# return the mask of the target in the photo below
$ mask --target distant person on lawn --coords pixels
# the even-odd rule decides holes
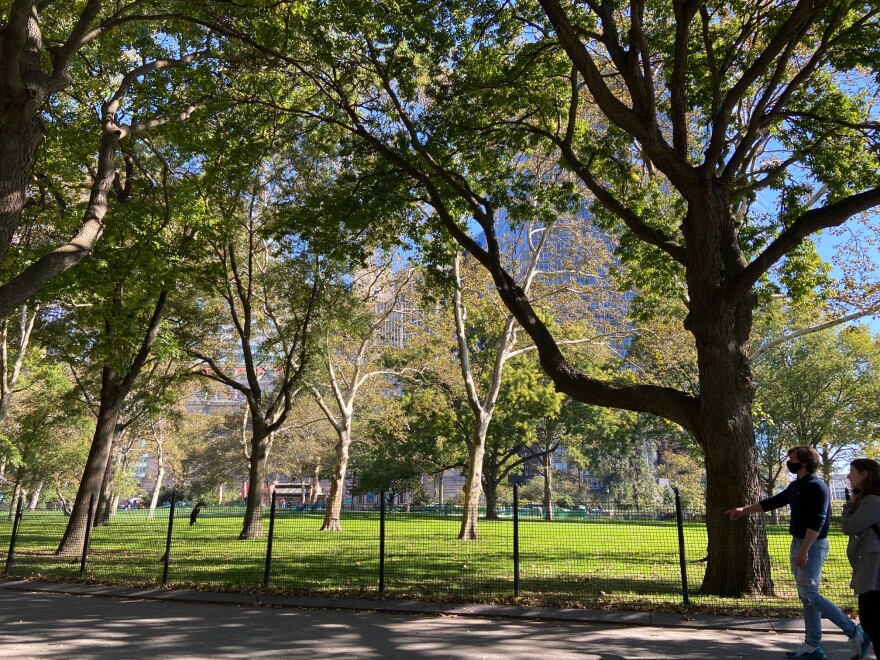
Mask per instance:
[[[858,597],[859,614],[860,622],[869,637],[875,641],[880,639],[880,530],[880,465],[877,461],[865,458],[861,458],[851,461],[849,479],[853,496],[844,506],[842,514],[842,531],[849,536],[847,555],[853,569],[851,586]]]
[[[795,650],[786,652],[786,657],[807,660],[824,660],[826,655],[821,643],[821,619],[823,615],[838,627],[849,637],[852,659],[862,658],[870,647],[870,640],[863,630],[842,611],[818,592],[823,564],[830,546],[827,538],[830,516],[830,492],[824,481],[815,473],[820,463],[820,457],[812,447],[798,446],[788,450],[787,469],[798,477],[781,492],[759,502],[729,510],[724,514],[734,521],[746,515],[773,510],[789,505],[791,512],[789,531],[791,535],[790,563],[804,611],[805,635],[803,644]]]

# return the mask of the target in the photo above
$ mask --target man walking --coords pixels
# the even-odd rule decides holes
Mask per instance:
[[[790,556],[791,568],[804,611],[805,639],[799,648],[786,653],[787,657],[805,660],[823,660],[827,657],[821,644],[821,619],[823,615],[844,631],[850,641],[852,659],[862,658],[871,645],[864,631],[836,606],[819,593],[819,584],[823,565],[829,546],[827,537],[830,518],[830,492],[824,481],[815,473],[820,463],[820,457],[812,447],[799,446],[789,450],[787,469],[798,477],[782,492],[754,504],[729,510],[724,513],[733,521],[746,515],[768,511],[789,505],[791,512],[789,531],[792,537]]]

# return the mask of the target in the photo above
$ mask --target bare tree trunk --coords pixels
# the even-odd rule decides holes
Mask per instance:
[[[58,499],[61,504],[61,509],[64,515],[69,517],[71,514],[71,508],[68,502],[59,489],[56,485],[56,495]]]
[[[829,486],[831,485],[832,473],[834,460],[831,458],[828,446],[824,445],[821,452],[822,462],[821,468],[823,479]]]
[[[27,198],[27,191],[36,151],[43,137],[42,124],[39,115],[40,107],[45,94],[45,89],[38,93],[39,87],[29,90],[23,86],[13,98],[8,98],[4,93],[2,114],[0,114],[0,260],[4,259],[18,227]]]
[[[39,482],[31,495],[31,500],[27,510],[31,511],[35,511],[38,506],[41,493],[43,486],[43,482]]]
[[[20,466],[16,475],[16,480],[13,488],[13,492],[8,515],[8,519],[11,520],[14,516],[17,509],[18,500],[22,497],[22,493],[21,478],[19,473],[22,469]]]
[[[310,495],[310,504],[313,505],[317,504],[319,497],[323,494],[320,482],[320,465],[315,465],[313,476],[313,484]]]
[[[163,450],[164,440],[163,431],[161,427],[157,428],[153,427],[153,437],[157,447],[157,465],[158,469],[156,481],[152,490],[150,505],[147,517],[149,519],[154,517],[157,504],[163,481],[165,471],[164,462],[164,454]],[[222,485],[220,499],[222,504]]]
[[[498,520],[499,518],[497,510],[497,485],[494,479],[483,479],[483,492],[485,496],[486,504],[486,508],[485,519],[490,520]]]
[[[542,456],[544,488],[543,497],[543,502],[545,509],[545,519],[549,521],[553,521],[553,490],[552,453],[548,451]]]
[[[341,513],[344,496],[345,481],[349,459],[351,436],[350,427],[346,426],[338,432],[338,439],[336,447],[337,463],[333,474],[324,518],[321,531],[341,531]]]
[[[218,502],[221,506],[222,505],[224,500],[224,485],[221,483],[219,487],[219,493]]]
[[[100,400],[96,426],[88,458],[65,533],[56,551],[57,555],[74,555],[80,551],[88,516],[89,501],[93,499],[97,502],[100,496],[113,442],[118,433],[118,421],[123,404],[133,385],[147,361],[158,333],[168,295],[167,291],[163,291],[159,295],[146,331],[137,354],[132,359],[127,373],[123,378],[107,365],[103,367]]]
[[[21,374],[35,321],[38,314],[38,309],[33,309],[29,314],[27,306],[22,306],[19,323],[19,329],[18,350],[10,372],[9,363],[8,320],[4,318],[0,332],[0,385],[0,425],[4,422],[8,415],[14,393],[15,386]],[[0,469],[0,481],[2,481],[2,469]]]
[[[732,523],[723,511],[761,500],[755,435],[751,417],[754,389],[753,372],[748,357],[748,344],[752,321],[753,295],[741,300],[726,300],[718,296],[716,282],[721,273],[736,271],[743,263],[734,236],[726,236],[726,192],[710,186],[708,192],[702,190],[704,205],[691,204],[684,225],[686,240],[721,246],[720,251],[692,260],[687,272],[690,307],[684,326],[694,335],[697,349],[701,396],[695,438],[704,451],[706,475],[706,520],[708,539],[708,557],[701,591],[706,594],[735,597],[747,593],[772,593],[772,585],[763,516],[748,517]]]
[[[468,471],[465,484],[463,488],[464,500],[464,507],[458,539],[463,540],[474,540],[478,539],[477,525],[479,510],[479,501],[482,489],[481,476],[483,459],[485,452],[485,438],[475,437],[469,447]]]
[[[154,517],[164,477],[165,471],[164,467],[160,462],[158,469],[156,481],[152,490],[149,510],[147,516],[148,520]],[[221,487],[221,504],[222,502],[222,485]]]

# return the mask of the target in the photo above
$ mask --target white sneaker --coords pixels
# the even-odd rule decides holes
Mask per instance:
[[[804,643],[795,650],[786,652],[786,656],[790,658],[799,658],[805,660],[824,660],[826,657],[824,650],[820,645],[814,646]]]
[[[857,626],[855,635],[848,640],[851,651],[851,659],[856,660],[864,657],[870,647],[871,642],[867,635],[864,632],[861,626]]]

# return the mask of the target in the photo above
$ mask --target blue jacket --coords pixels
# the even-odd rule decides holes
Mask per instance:
[[[764,512],[788,505],[792,508],[789,529],[791,536],[804,540],[807,529],[818,530],[820,539],[827,537],[831,510],[830,504],[831,500],[828,485],[815,473],[806,475],[793,481],[780,493],[759,502]]]

